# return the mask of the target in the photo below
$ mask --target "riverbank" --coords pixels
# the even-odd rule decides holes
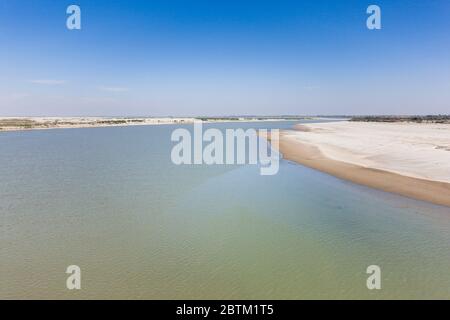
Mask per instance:
[[[321,171],[349,181],[416,199],[450,207],[450,124],[383,123],[335,122],[297,125],[294,130],[286,130],[281,132],[279,140],[279,148],[284,158]]]
[[[122,126],[151,125],[176,124],[191,124],[198,121],[206,123],[239,122],[253,122],[278,121],[311,120],[315,118],[309,117],[260,117],[246,116],[244,117],[161,117],[157,118],[153,117],[0,117],[0,131],[14,131],[65,128],[86,128],[99,127]]]

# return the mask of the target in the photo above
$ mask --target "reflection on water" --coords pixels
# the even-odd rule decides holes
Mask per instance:
[[[75,129],[0,133],[0,144],[1,285],[0,298],[144,298],[155,299],[184,298],[236,299],[369,298],[450,298],[450,209],[358,186],[286,161],[281,162],[279,174],[272,176],[260,176],[258,166],[174,166],[170,160],[172,126],[145,126],[139,127]],[[82,271],[82,290],[69,292],[65,286],[67,265],[78,264]],[[382,273],[382,291],[366,289],[366,267],[373,264],[380,265]],[[236,123],[209,125],[220,128],[231,127],[289,128],[293,123]]]

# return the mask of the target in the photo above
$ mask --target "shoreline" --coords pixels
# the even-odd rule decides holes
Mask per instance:
[[[450,183],[414,177],[394,172],[334,159],[328,157],[315,145],[301,142],[293,136],[290,131],[281,131],[279,139],[279,151],[285,159],[354,183],[407,197],[414,199],[428,202],[439,205],[450,207]],[[267,137],[268,142],[272,142],[271,137]]]
[[[206,120],[202,120],[197,118],[120,118],[86,117],[0,117],[0,132],[12,132],[37,130],[60,129],[91,128],[116,127],[138,126],[161,125],[175,125],[192,124],[200,121],[206,124],[214,123],[263,122],[280,122],[304,120],[319,120],[322,118],[306,118],[302,119],[276,118],[267,118],[261,119],[255,118],[223,119],[219,119],[211,118]],[[24,122],[19,125],[14,125],[6,122]],[[2,126],[2,122],[7,124]]]

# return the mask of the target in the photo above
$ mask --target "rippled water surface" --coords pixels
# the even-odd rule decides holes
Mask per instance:
[[[260,176],[258,166],[175,166],[170,159],[172,125],[28,131],[0,133],[0,157],[1,277],[0,298],[172,298],[247,299],[358,298],[450,298],[450,209],[362,187],[286,161],[281,161],[279,174],[272,176]],[[67,291],[65,269],[72,264],[80,266],[82,273],[82,290]],[[381,266],[382,290],[366,289],[366,267],[373,264]],[[289,128],[292,122],[236,123],[207,125],[223,129],[230,127]]]

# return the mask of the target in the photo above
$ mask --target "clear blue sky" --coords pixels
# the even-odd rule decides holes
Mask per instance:
[[[300,114],[419,114],[450,113],[450,0],[331,1],[234,1],[230,0],[188,1],[124,1],[102,0],[89,1],[19,0],[0,0],[0,116],[51,115],[138,115],[159,116],[163,115]],[[371,31],[366,28],[366,7],[371,4],[380,5],[382,12],[382,29]],[[74,3],[81,7],[82,30],[69,31],[66,27],[66,7]]]

